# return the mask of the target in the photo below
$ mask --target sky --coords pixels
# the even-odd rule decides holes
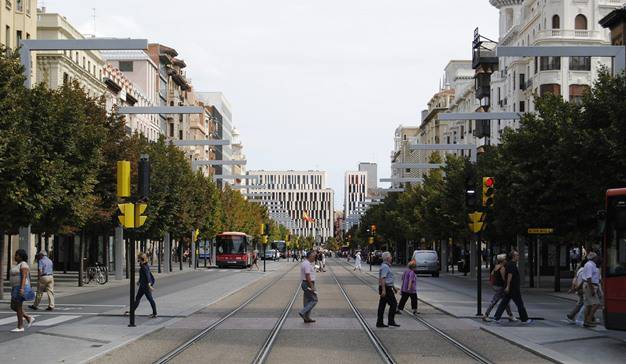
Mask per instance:
[[[471,44],[474,28],[479,27],[482,34],[493,39],[498,35],[498,11],[485,0],[181,0],[39,0],[39,6],[45,5],[48,11],[62,14],[84,34],[95,34],[99,37],[143,38],[175,48],[187,65],[187,73],[196,91],[222,91],[231,104],[234,124],[240,130],[249,170],[323,170],[328,172],[328,187],[335,189],[335,209],[343,209],[344,172],[357,169],[359,162],[377,162],[379,178],[389,177],[394,131],[398,125],[419,125],[421,112],[432,95],[438,91],[444,68],[450,59],[471,59]]]

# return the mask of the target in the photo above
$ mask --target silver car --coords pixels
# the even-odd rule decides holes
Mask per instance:
[[[437,252],[434,250],[415,250],[412,258],[416,263],[416,273],[430,274],[434,277],[438,277],[440,269],[440,264]]]

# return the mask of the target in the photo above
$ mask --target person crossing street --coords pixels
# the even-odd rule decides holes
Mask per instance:
[[[498,307],[494,319],[498,323],[502,315],[511,300],[516,304],[521,321],[525,324],[529,324],[533,322],[528,317],[521,294],[521,284],[519,271],[517,267],[517,263],[519,259],[519,254],[516,250],[509,254],[505,268],[506,275],[505,288],[505,295],[502,299]]]
[[[51,311],[55,309],[54,289],[53,266],[53,262],[49,259],[45,250],[41,250],[36,256],[38,267],[38,286],[34,304],[29,306],[32,310],[37,310],[42,298],[44,292],[46,292],[48,299],[48,304],[47,311]]]
[[[353,271],[356,271],[357,269],[361,272],[362,271],[361,264],[362,259],[361,256],[361,252],[359,251],[358,250],[355,256],[355,263]]]
[[[305,323],[312,323],[316,322],[310,316],[311,312],[318,302],[317,292],[315,286],[316,274],[314,265],[316,260],[316,254],[314,250],[309,250],[306,254],[306,259],[303,259],[300,270],[301,282],[301,287],[303,291],[303,309],[299,311],[299,315],[303,319]]]
[[[391,268],[392,256],[390,252],[387,251],[382,254],[382,263],[379,272],[379,301],[376,326],[380,328],[389,327],[387,326],[399,327],[400,325],[395,322],[395,317],[397,310],[396,290],[394,286],[394,276]],[[383,319],[385,309],[388,304],[389,306],[388,319],[388,324],[385,326]]]

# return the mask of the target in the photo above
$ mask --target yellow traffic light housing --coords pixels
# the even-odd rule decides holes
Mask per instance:
[[[117,161],[117,176],[116,195],[119,197],[130,197],[130,184],[131,180],[130,161]]]
[[[134,212],[134,220],[135,228],[141,227],[145,222],[147,218],[147,217],[142,215],[147,208],[147,204],[145,203],[138,203],[135,205]]]
[[[495,186],[495,179],[492,177],[483,177],[482,190],[482,206],[488,208],[492,208],[494,204]]]
[[[121,223],[123,227],[128,228],[134,228],[134,204],[130,203],[123,204],[118,204],[119,209],[121,213],[118,217],[119,222]]]

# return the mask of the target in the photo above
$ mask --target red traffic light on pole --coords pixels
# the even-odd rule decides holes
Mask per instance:
[[[495,179],[492,177],[483,177],[482,190],[482,206],[488,208],[492,208],[494,204],[495,184]]]

